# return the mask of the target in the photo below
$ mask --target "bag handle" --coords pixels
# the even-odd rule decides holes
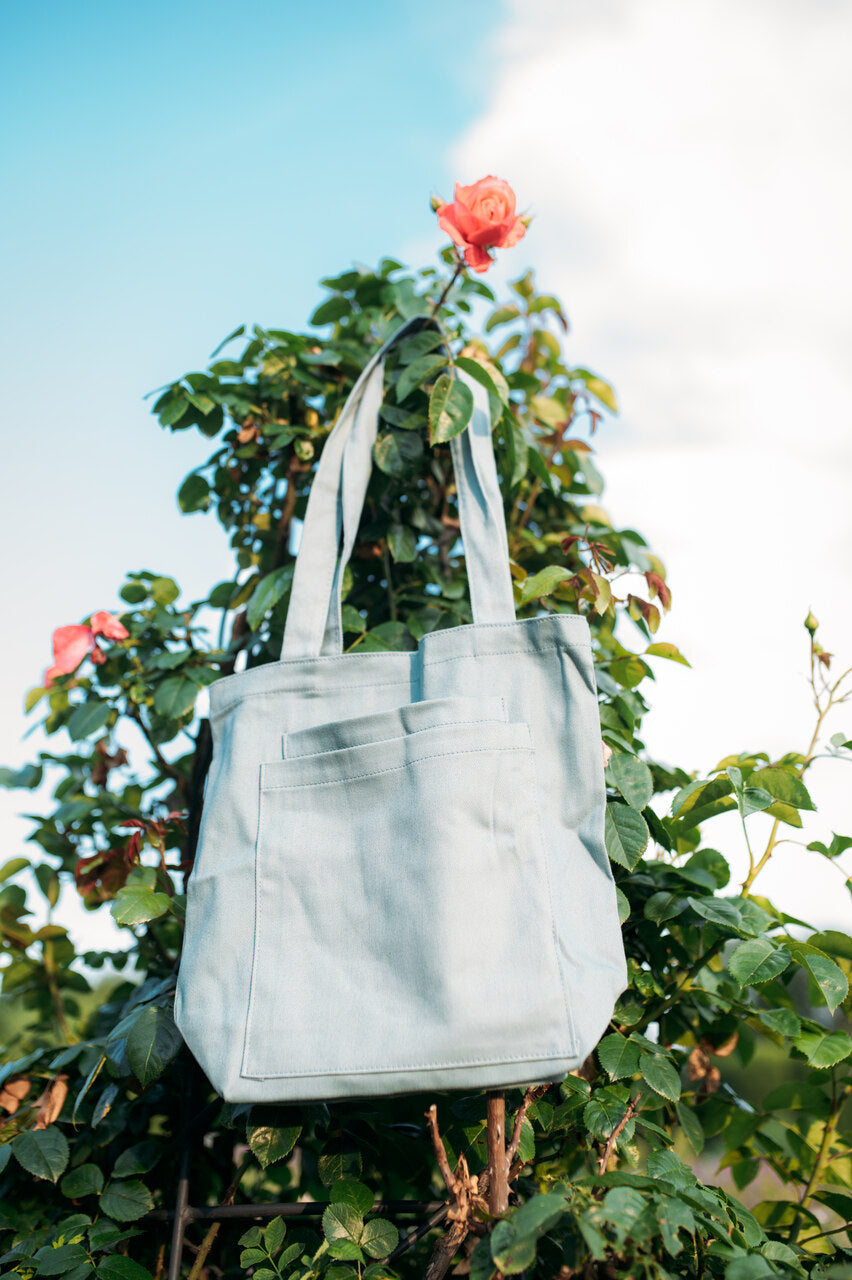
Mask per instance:
[[[295,570],[281,653],[282,659],[340,654],[342,650],[341,595],[342,576],[354,546],[369,479],[383,393],[384,354],[404,336],[427,327],[439,328],[430,317],[418,316],[402,325],[370,360],[355,385],[323,450],[311,488]],[[474,410],[468,429],[450,441],[474,622],[482,623],[514,621],[515,616],[504,515],[493,450],[487,392],[479,383],[457,370],[474,395]],[[344,547],[337,557],[342,534]]]

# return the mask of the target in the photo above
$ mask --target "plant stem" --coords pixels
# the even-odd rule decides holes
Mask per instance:
[[[457,254],[456,264],[453,274],[447,283],[437,302],[433,306],[430,313],[434,317],[443,305],[453,286],[461,273],[463,272],[465,265],[463,257],[456,250]]]
[[[852,1085],[841,1090],[839,1096],[835,1093],[831,1112],[827,1120],[815,1163],[798,1205],[788,1237],[788,1244],[793,1245],[797,1239],[801,1224],[802,1212],[813,1197],[831,1160],[831,1144],[836,1135],[841,1114],[847,1099],[852,1091]]]
[[[825,719],[834,706],[845,700],[848,694],[838,695],[841,687],[852,672],[852,668],[847,669],[829,686],[824,683],[822,689],[817,687],[817,675],[819,666],[814,638],[811,636],[811,665],[810,681],[817,718],[811,739],[801,764],[795,772],[798,778],[802,779],[816,757],[816,750]],[[748,875],[743,883],[741,892],[743,896],[748,893],[754,881],[768,862],[779,842],[778,835],[781,819],[775,818],[772,825],[765,850],[756,864],[749,846],[750,867]],[[823,697],[827,692],[827,698],[823,702]]]

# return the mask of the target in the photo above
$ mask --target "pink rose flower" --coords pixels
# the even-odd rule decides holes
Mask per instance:
[[[89,624],[70,625],[57,628],[53,634],[53,648],[54,664],[46,670],[43,679],[44,687],[50,687],[57,676],[72,673],[89,653],[96,666],[106,662],[106,653],[96,642],[96,636],[103,636],[111,640],[123,640],[128,638],[129,632],[115,616],[105,611],[100,611],[92,615]]]
[[[604,742],[602,740],[603,763],[605,768],[607,767],[612,757],[613,753],[612,749]]]
[[[440,204],[436,210],[440,226],[456,244],[464,248],[466,264],[478,273],[487,271],[493,260],[488,249],[512,247],[525,235],[526,224],[516,213],[516,197],[512,188],[502,179],[490,175],[468,186],[456,184],[454,201],[450,204]]]

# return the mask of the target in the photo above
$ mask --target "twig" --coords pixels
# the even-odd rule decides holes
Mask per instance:
[[[607,1140],[603,1153],[599,1161],[598,1171],[600,1175],[606,1173],[608,1165],[616,1145],[618,1138],[634,1115],[636,1110],[638,1099],[632,1098],[629,1103],[624,1116],[612,1132]]]
[[[526,1092],[523,1100],[516,1114],[514,1122],[512,1136],[506,1151],[506,1164],[511,1167],[520,1144],[523,1122],[531,1104],[543,1096],[551,1086],[549,1082],[545,1084],[531,1087]]]
[[[184,795],[187,779],[175,766],[164,757],[157,743],[153,740],[150,730],[144,722],[139,708],[128,701],[126,710],[129,717],[137,723],[152,752],[161,771],[176,782],[179,791]]]
[[[428,1124],[438,1166],[447,1188],[451,1195],[455,1195],[458,1188],[458,1182],[449,1165],[445,1147],[438,1128],[436,1104],[432,1104],[425,1114]]]
[[[455,271],[447,283],[437,302],[433,306],[430,315],[436,316],[456,281],[458,277],[464,269],[465,264],[463,258],[457,252]]]

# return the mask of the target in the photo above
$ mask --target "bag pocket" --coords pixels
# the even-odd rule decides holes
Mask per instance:
[[[469,724],[491,721],[506,722],[507,715],[503,699],[499,697],[454,697],[423,701],[388,710],[329,723],[283,735],[281,752],[285,758],[309,755],[371,743],[441,726]]]
[[[241,1075],[247,1078],[344,1075],[569,1057],[573,1046],[557,959],[535,791],[535,771],[527,725],[482,722],[425,729],[401,737],[263,764],[256,863],[256,908],[253,968]]]

